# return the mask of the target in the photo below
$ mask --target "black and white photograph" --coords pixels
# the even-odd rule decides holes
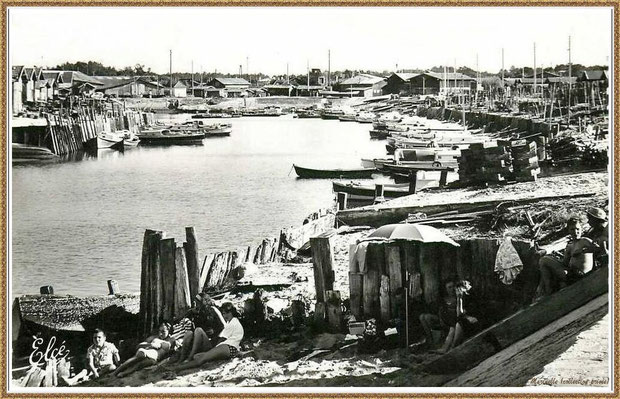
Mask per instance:
[[[614,59],[615,6],[488,6],[470,7],[419,5],[227,6],[223,4],[195,6],[131,3],[81,5],[73,0],[64,4],[5,4],[5,204],[6,223],[4,394],[36,395],[203,394],[412,394],[496,393],[600,394],[614,391],[614,219]]]

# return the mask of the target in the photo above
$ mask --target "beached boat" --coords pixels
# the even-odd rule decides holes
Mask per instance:
[[[356,182],[350,182],[346,183],[338,182],[332,182],[333,190],[336,193],[347,193],[348,200],[367,201],[373,201],[375,194],[375,184],[363,184]],[[383,196],[387,199],[391,199],[409,195],[409,184],[383,184]]]
[[[344,169],[316,169],[303,167],[293,164],[296,174],[301,178],[369,178],[376,172],[376,168],[366,168]]]
[[[203,144],[203,140],[206,135],[202,132],[198,132],[194,131],[190,132],[179,130],[175,131],[163,128],[165,129],[151,129],[142,131],[138,136],[140,140],[141,145],[198,145]]]

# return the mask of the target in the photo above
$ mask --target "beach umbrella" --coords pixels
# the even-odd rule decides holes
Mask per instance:
[[[380,227],[367,237],[367,239],[385,239],[392,240],[396,239],[416,241],[427,243],[445,243],[456,247],[461,246],[439,230],[431,226],[419,224],[389,224]]]

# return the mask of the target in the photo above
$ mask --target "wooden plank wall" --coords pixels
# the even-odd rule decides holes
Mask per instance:
[[[501,241],[497,239],[473,239],[459,241],[460,247],[437,243],[424,244],[408,241],[385,243],[368,243],[364,268],[360,270],[358,262],[350,261],[349,282],[352,314],[357,318],[375,318],[383,322],[399,317],[402,304],[402,294],[407,287],[410,300],[418,300],[422,303],[428,305],[441,298],[444,282],[448,279],[464,279],[470,282],[478,299],[495,303],[498,308],[506,309],[513,308],[530,300],[536,288],[519,281],[513,285],[504,285],[494,271],[496,255]],[[513,241],[513,244],[525,266],[520,274],[537,283],[537,276],[532,276],[537,259],[529,241]],[[349,254],[355,250],[353,244]]]
[[[174,238],[166,238],[164,232],[152,230],[146,230],[144,235],[142,257],[140,303],[140,336],[147,336],[163,321],[173,322],[183,316],[191,305],[192,301],[190,287],[195,282],[190,282],[190,276],[187,269],[186,248],[192,246],[191,242],[178,247]],[[196,247],[191,250],[198,252]]]
[[[86,142],[94,138],[100,133],[107,131],[113,132],[125,129],[137,134],[142,126],[154,124],[154,114],[128,110],[112,112],[108,111],[101,113],[96,113],[92,107],[76,107],[72,116],[65,112],[60,112],[56,114],[45,114],[48,125],[47,140],[47,147],[56,155],[62,155],[83,150]]]

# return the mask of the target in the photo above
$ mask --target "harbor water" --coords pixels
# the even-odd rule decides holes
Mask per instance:
[[[103,149],[95,156],[80,155],[57,163],[41,165],[15,165],[11,171],[11,268],[12,296],[37,293],[42,285],[52,285],[58,294],[91,295],[107,293],[106,279],[117,279],[123,292],[139,292],[142,237],[145,229],[162,230],[182,244],[185,226],[195,226],[202,258],[209,252],[232,250],[260,242],[262,238],[276,236],[282,227],[299,226],[310,213],[331,205],[334,197],[330,180],[297,179],[291,164],[322,168],[360,166],[360,157],[385,157],[385,141],[373,141],[368,138],[371,125],[318,119],[294,119],[289,115],[277,117],[248,117],[213,121],[231,122],[233,126],[231,137],[205,139],[203,146],[138,147],[121,153]],[[180,121],[189,119],[189,115],[169,115],[160,117]]]

